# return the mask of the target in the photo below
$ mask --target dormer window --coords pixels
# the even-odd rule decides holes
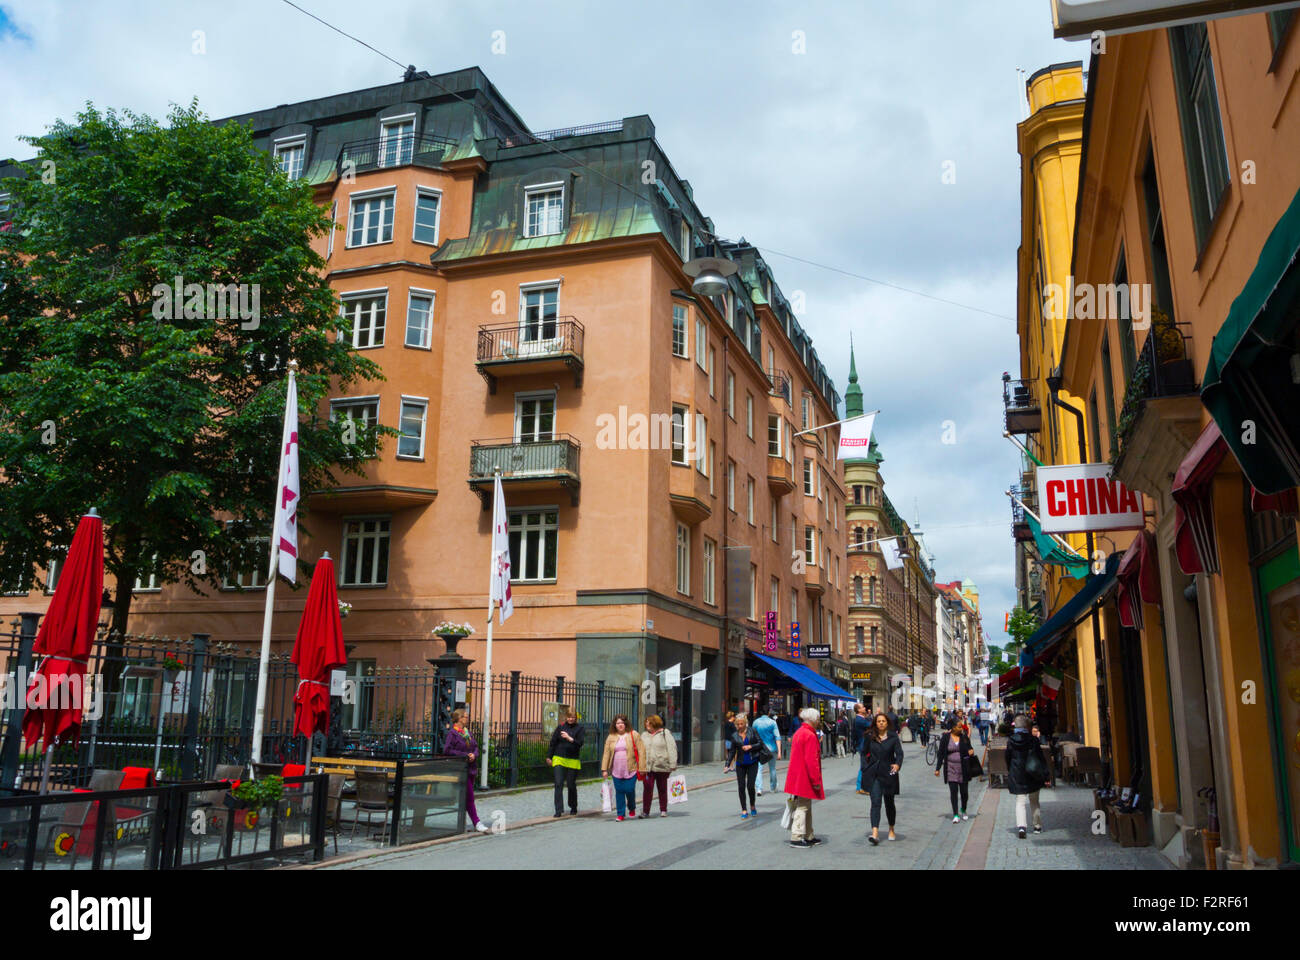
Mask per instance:
[[[295,137],[276,142],[274,146],[274,154],[277,165],[289,180],[298,180],[302,175],[305,153],[305,137]]]
[[[526,209],[525,236],[534,237],[558,234],[562,232],[564,191],[563,184],[557,182],[527,188],[525,192],[525,205]]]
[[[412,163],[414,142],[415,121],[414,114],[389,120],[381,121],[379,167],[391,167]]]

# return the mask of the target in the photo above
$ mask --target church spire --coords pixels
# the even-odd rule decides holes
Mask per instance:
[[[845,414],[846,418],[861,416],[864,412],[861,386],[859,386],[851,334],[850,337],[850,363],[849,384],[845,393]]]

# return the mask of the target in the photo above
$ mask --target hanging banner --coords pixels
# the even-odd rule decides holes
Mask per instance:
[[[706,689],[706,670],[702,670],[690,676],[691,682],[691,690],[702,691]]]
[[[897,538],[892,538],[887,540],[882,540],[880,545],[885,559],[886,565],[888,569],[900,569],[905,565],[901,555],[901,541]]]
[[[1037,468],[1037,487],[1041,516],[1041,529],[1048,533],[1082,532],[1104,530],[1141,529],[1145,526],[1141,496],[1110,476],[1110,464],[1083,464],[1079,465],[1047,466]]]
[[[840,425],[840,432],[837,459],[856,458],[865,458],[868,453],[874,424],[875,412],[843,421]]]
[[[674,688],[680,686],[681,682],[681,663],[660,672],[660,682],[661,686]]]

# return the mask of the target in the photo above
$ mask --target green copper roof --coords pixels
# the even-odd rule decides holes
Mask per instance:
[[[850,349],[850,365],[849,384],[845,393],[845,417],[850,418],[863,415],[864,411],[861,387],[858,384],[858,376],[856,370],[855,358],[851,340]]]

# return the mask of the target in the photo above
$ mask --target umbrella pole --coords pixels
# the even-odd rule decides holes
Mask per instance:
[[[47,793],[52,760],[52,755],[55,743],[51,740],[46,747],[39,792],[43,794]]]
[[[154,772],[160,768],[160,758],[162,742],[162,734],[164,722],[164,693],[160,690],[158,710],[159,714],[157,727],[155,751],[153,766]],[[167,686],[164,681],[163,688]]]

